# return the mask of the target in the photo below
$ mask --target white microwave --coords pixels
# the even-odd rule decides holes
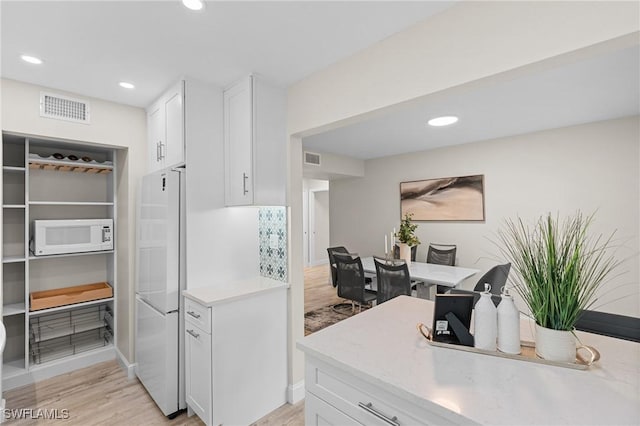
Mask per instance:
[[[66,220],[34,220],[31,244],[31,250],[36,256],[113,250],[113,219],[68,219]]]

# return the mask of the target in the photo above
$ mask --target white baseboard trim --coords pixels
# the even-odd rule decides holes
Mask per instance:
[[[320,259],[322,260],[318,260],[310,262],[309,261],[309,266],[318,266],[326,264],[328,265],[329,264],[329,260],[327,259]]]
[[[116,347],[115,349],[118,361],[121,367],[125,370],[127,374],[127,379],[132,380],[136,377],[135,368],[135,363],[129,363],[129,362],[124,355],[120,352],[118,348]]]
[[[305,397],[305,391],[304,380],[297,383],[288,385],[287,390],[287,402],[290,404],[294,404],[304,399]]]

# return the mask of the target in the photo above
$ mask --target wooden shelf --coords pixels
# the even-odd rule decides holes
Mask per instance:
[[[106,282],[99,282],[95,283],[85,284],[68,287],[32,292],[30,294],[30,311],[37,311],[64,306],[76,305],[80,303],[90,301],[113,297],[113,287]]]
[[[3,204],[3,206],[2,207],[6,209],[24,209],[26,206],[23,204]]]
[[[85,202],[63,201],[29,201],[29,205],[33,205],[54,206],[58,205],[59,206],[112,206],[115,204],[112,202]]]
[[[22,314],[26,311],[24,302],[20,303],[9,304],[3,305],[3,309],[2,316],[5,317],[15,315]]]
[[[85,163],[80,160],[76,161],[48,159],[37,159],[29,158],[29,168],[32,169],[49,170],[74,172],[94,174],[109,174],[113,169],[113,165],[104,165],[96,163]]]

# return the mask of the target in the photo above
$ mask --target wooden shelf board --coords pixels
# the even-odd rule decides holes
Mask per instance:
[[[24,302],[20,303],[9,304],[3,305],[3,309],[2,316],[4,317],[25,313],[25,310],[26,311]]]
[[[57,258],[68,257],[85,256],[89,255],[112,254],[114,253],[114,250],[107,251],[95,251],[91,252],[73,253],[62,254],[48,255],[39,256],[31,255],[29,256],[29,260],[39,260]]]
[[[26,206],[23,204],[3,204],[3,206],[1,207],[8,209],[24,209]]]
[[[109,298],[100,299],[84,302],[68,305],[34,311],[30,311],[29,314],[30,317],[37,316],[43,314],[66,310],[71,309],[103,303],[109,302],[114,300],[114,296]]]

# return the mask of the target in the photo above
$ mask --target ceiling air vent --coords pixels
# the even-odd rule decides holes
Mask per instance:
[[[321,155],[316,153],[308,152],[304,152],[304,164],[319,166],[321,165]]]
[[[64,96],[41,92],[40,97],[40,116],[50,118],[80,123],[89,124],[89,115],[90,109],[89,102]]]

